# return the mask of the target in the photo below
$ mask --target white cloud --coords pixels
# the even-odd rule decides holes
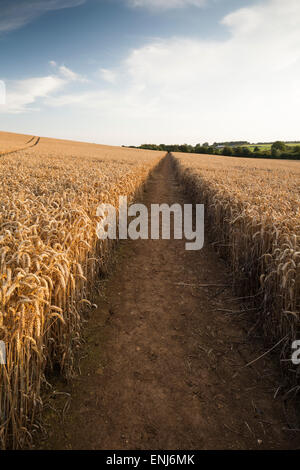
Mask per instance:
[[[116,82],[117,76],[115,72],[111,70],[102,68],[99,71],[99,77],[103,80],[109,83],[113,84]]]
[[[84,77],[81,75],[76,73],[67,67],[63,65],[59,67],[59,71],[61,75],[65,77],[68,81],[76,81],[83,82],[88,82],[88,80]]]
[[[63,77],[68,81],[70,82],[75,81],[79,82],[86,83],[88,82],[87,78],[75,72],[68,67],[64,65],[58,65],[56,61],[50,59],[49,64],[52,68],[56,69],[57,73],[61,75]]]
[[[35,77],[28,79],[8,82],[6,98],[6,104],[1,107],[1,112],[14,113],[19,113],[37,108],[32,106],[41,101],[41,104],[51,97],[55,96],[57,92],[61,92],[66,89],[67,86],[73,82],[77,82],[86,83],[88,80],[65,66],[58,66],[55,61],[49,61],[50,65],[58,70],[56,74],[43,77]]]
[[[202,7],[206,2],[206,0],[129,0],[129,5],[133,7],[142,7],[150,9],[156,9],[165,10],[179,8],[190,7],[188,6]]]
[[[75,7],[84,4],[87,0],[1,0],[0,32],[8,32],[19,28],[31,22],[43,14],[53,10]]]
[[[62,89],[66,82],[61,78],[54,76],[48,76],[44,77],[37,77],[13,82],[8,89],[6,99],[6,104],[4,107],[3,111],[11,113],[20,113],[32,109],[30,108],[39,98],[45,98],[50,95],[50,94]]]

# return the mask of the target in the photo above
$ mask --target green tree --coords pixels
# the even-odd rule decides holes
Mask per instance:
[[[239,147],[234,147],[233,150],[233,154],[236,156],[241,156],[243,155],[243,151],[242,147],[238,146]]]
[[[231,147],[227,146],[225,146],[223,150],[223,155],[228,156],[232,156],[233,154],[233,149]]]
[[[300,155],[300,146],[298,145],[299,146],[295,146],[294,149],[295,153]]]
[[[251,150],[247,147],[242,147],[242,152],[243,156],[247,157],[251,155],[252,154]]]
[[[280,149],[277,148],[273,146],[272,145],[271,152],[272,157],[276,158],[280,157],[281,153]]]
[[[199,154],[203,153],[203,149],[201,145],[202,144],[197,144],[195,147],[194,151]]]
[[[282,152],[286,150],[287,148],[286,144],[284,142],[280,141],[277,141],[272,144],[271,151],[274,149],[278,150]]]

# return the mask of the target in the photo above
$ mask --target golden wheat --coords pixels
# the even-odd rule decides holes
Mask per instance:
[[[119,194],[126,195],[132,199],[162,155],[156,152],[132,150],[41,138],[40,145],[0,158],[0,340],[5,342],[7,349],[7,366],[0,366],[0,447],[22,448],[30,437],[33,423],[42,406],[41,387],[46,384],[45,371],[58,364],[65,377],[71,376],[73,372],[74,354],[81,341],[81,311],[86,307],[92,283],[101,270],[105,270],[110,246],[109,242],[100,242],[96,236],[96,208],[102,202],[118,205]]]
[[[206,208],[206,223],[218,249],[231,265],[234,283],[243,296],[253,296],[261,308],[260,324],[267,339],[271,341],[286,338],[282,352],[284,359],[290,359],[282,364],[287,364],[286,369],[290,371],[291,345],[292,340],[299,339],[300,295],[300,162],[249,159],[203,155],[174,154],[174,160],[179,177],[198,203],[204,203]],[[290,373],[295,377],[295,369]]]

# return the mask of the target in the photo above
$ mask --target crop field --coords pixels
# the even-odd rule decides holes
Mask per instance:
[[[192,438],[194,447],[201,447],[204,435],[206,448],[257,448],[263,444],[268,448],[284,448],[288,445],[281,430],[282,417],[269,392],[278,383],[272,360],[250,339],[243,336],[244,325],[232,324],[223,312],[256,313],[251,324],[264,334],[268,348],[278,344],[285,376],[289,379],[289,389],[297,387],[296,373],[289,361],[291,345],[299,330],[300,276],[300,212],[299,205],[300,162],[158,152],[34,137],[25,149],[29,136],[9,136],[11,148],[23,148],[0,156],[0,340],[6,344],[6,364],[0,367],[0,448],[25,448],[33,446],[37,435],[44,433],[44,391],[51,389],[53,371],[69,383],[77,375],[79,352],[82,381],[77,379],[75,396],[61,407],[63,419],[50,400],[46,405],[59,420],[50,419],[46,448],[123,448],[127,448],[125,433],[135,436],[130,448],[178,448],[178,434],[182,435],[181,448],[188,448]],[[122,246],[122,256],[108,278],[115,242],[99,240],[96,235],[97,207],[104,202],[117,207],[120,195],[142,202],[149,208],[153,204],[196,203],[205,205],[206,240],[203,250],[187,252],[184,239],[128,240]],[[276,423],[266,429],[253,412],[254,402],[264,410],[264,422]],[[97,280],[105,278],[102,295],[97,301]],[[56,397],[70,395],[62,385],[56,385]],[[232,337],[245,347],[241,356]],[[201,421],[204,407],[208,419]],[[247,299],[247,308],[240,302],[240,298]],[[269,376],[263,384],[256,377],[264,377]],[[247,369],[255,359],[255,369]]]
[[[80,314],[83,307],[89,304],[89,291],[94,277],[105,270],[109,248],[108,242],[100,242],[96,236],[96,207],[105,201],[116,205],[120,194],[133,198],[161,156],[151,151],[139,151],[46,139],[41,139],[38,146],[0,157],[0,339],[7,344],[7,365],[0,368],[0,447],[22,447],[28,437],[36,416],[42,405],[41,388],[45,383],[45,370],[58,366],[65,377],[72,376],[74,354],[81,340],[81,323]],[[15,140],[10,136],[3,140],[6,149],[20,146],[24,137],[16,135]]]
[[[298,109],[300,102],[300,0],[103,0],[0,0],[1,71],[0,78],[0,456],[3,469],[5,456],[34,457],[49,451],[97,451],[98,464],[143,470],[145,466],[168,467],[190,465],[201,468],[202,451],[241,451],[300,451],[300,142]]]
[[[206,205],[206,222],[210,230],[210,235],[219,251],[229,262],[234,277],[234,281],[242,296],[256,300],[256,304],[260,306],[260,326],[269,342],[280,341],[282,346],[282,359],[289,357],[291,341],[297,338],[299,323],[300,301],[300,162],[290,162],[261,160],[199,155],[200,156],[188,156],[184,154],[174,154],[177,171],[180,179],[196,201]],[[287,360],[285,369],[290,370]]]
[[[5,132],[0,132],[0,155],[6,153],[16,150],[20,148],[24,148],[32,142],[33,142],[34,136],[25,135],[21,134],[17,134]]]

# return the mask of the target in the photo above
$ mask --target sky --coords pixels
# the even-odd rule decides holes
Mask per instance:
[[[0,130],[115,145],[139,145],[145,143],[186,143],[191,144],[237,140],[248,140],[252,142],[268,142],[276,140],[300,140],[299,112],[300,104],[300,0],[0,0]]]

